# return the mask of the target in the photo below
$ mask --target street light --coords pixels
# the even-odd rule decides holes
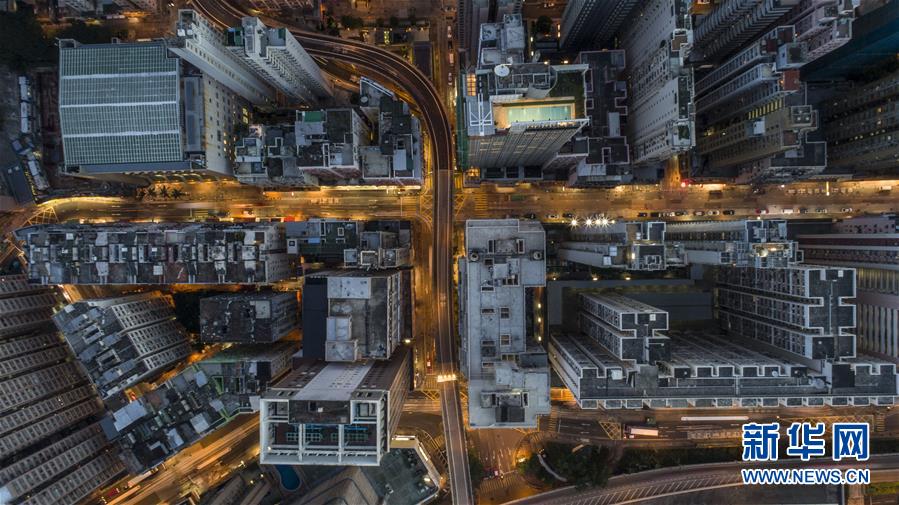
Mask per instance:
[[[573,218],[571,221],[571,226],[574,227],[578,226],[578,222],[577,218]]]

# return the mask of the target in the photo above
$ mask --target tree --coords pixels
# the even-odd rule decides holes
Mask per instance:
[[[0,48],[0,65],[5,65],[15,72],[22,72],[36,66],[55,63],[57,53],[51,42],[45,37],[40,25],[30,10],[24,9],[13,13],[0,12]]]
[[[547,443],[545,450],[546,463],[556,472],[565,478],[570,483],[578,487],[604,487],[613,470],[611,453],[607,447],[584,446],[573,452],[571,444]]]
[[[552,32],[553,23],[551,18],[545,15],[541,15],[535,23],[535,31],[540,34],[544,35],[548,35]]]
[[[344,15],[340,17],[340,22],[343,27],[347,29],[359,29],[364,26],[364,22],[361,18],[348,15]]]
[[[56,38],[65,39],[72,39],[84,44],[90,44],[109,43],[113,37],[125,38],[126,33],[122,31],[116,31],[107,26],[101,25],[87,25],[83,20],[73,20],[70,25],[62,29],[55,34]]]
[[[469,450],[468,455],[470,475],[472,483],[479,483],[485,478],[486,472],[483,464],[476,454]]]

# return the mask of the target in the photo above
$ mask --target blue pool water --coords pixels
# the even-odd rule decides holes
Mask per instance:
[[[298,475],[294,469],[290,466],[282,465],[275,465],[275,467],[280,476],[282,486],[289,491],[293,491],[299,488],[300,484],[300,480]]]
[[[508,107],[508,120],[510,123],[521,122],[546,121],[560,121],[572,118],[571,105],[555,105],[551,106],[532,106]]]

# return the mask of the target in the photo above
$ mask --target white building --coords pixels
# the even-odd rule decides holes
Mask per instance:
[[[459,259],[460,281],[459,287],[461,347],[460,357],[461,369],[468,380],[469,425],[473,428],[502,427],[536,427],[537,415],[549,414],[549,371],[546,353],[538,343],[528,322],[528,312],[533,311],[529,289],[544,286],[546,276],[545,253],[545,232],[538,221],[500,220],[470,220],[466,222],[466,257]]]
[[[411,352],[404,347],[389,360],[371,360],[352,363],[330,363],[320,360],[304,359],[295,364],[294,370],[265,393],[260,402],[260,464],[377,466],[390,448],[390,441],[397,427],[408,390],[411,384]]]
[[[225,86],[254,105],[259,106],[275,101],[275,90],[240,58],[225,47],[225,34],[194,10],[179,10],[176,28],[176,36],[169,45],[169,50],[178,56]]]
[[[627,55],[628,80],[630,84],[629,113],[629,142],[634,152],[633,163],[640,163],[665,161],[678,153],[687,151],[695,145],[695,130],[693,104],[693,68],[686,63],[693,44],[693,33],[689,9],[690,3],[683,0],[650,0],[625,30],[620,42]]]
[[[332,87],[315,62],[286,28],[269,28],[256,17],[243,17],[241,27],[227,29],[226,44],[229,50],[240,58],[260,76],[291,99],[311,104],[332,94]]]

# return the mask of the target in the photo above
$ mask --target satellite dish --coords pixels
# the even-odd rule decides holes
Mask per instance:
[[[502,77],[507,77],[510,73],[510,69],[508,65],[502,64],[503,65],[498,65],[494,67],[494,72],[497,76]]]

